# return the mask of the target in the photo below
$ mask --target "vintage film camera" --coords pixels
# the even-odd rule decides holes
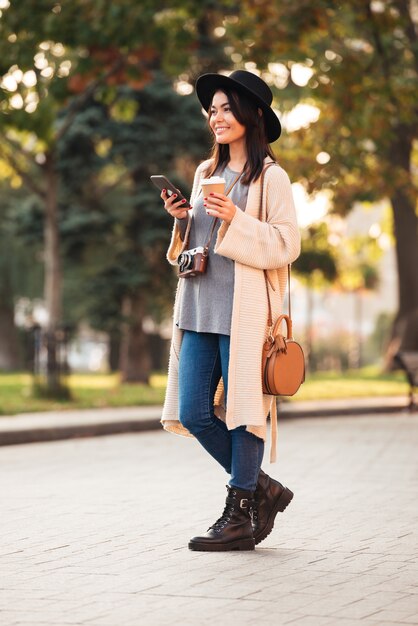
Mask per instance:
[[[208,257],[208,248],[206,247],[200,246],[193,249],[183,251],[178,257],[177,261],[179,266],[179,277],[188,278],[203,274],[206,272]]]

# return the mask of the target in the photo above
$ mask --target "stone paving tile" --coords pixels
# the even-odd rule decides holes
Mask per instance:
[[[392,601],[390,600],[391,594],[387,593],[385,598],[373,598],[373,596],[368,596],[343,605],[339,610],[331,613],[332,616],[339,617],[345,617],[357,619],[373,618],[373,616],[378,615],[383,608],[388,607],[392,607]],[[396,596],[392,596],[394,602],[396,602]]]
[[[196,442],[159,432],[9,447],[0,450],[0,492],[3,496],[0,523],[0,626],[78,626],[207,626],[229,624],[275,626],[383,626],[418,623],[418,515],[416,497],[418,478],[418,422],[413,416],[397,415],[381,417],[351,417],[288,421],[280,425],[278,465],[264,467],[296,492],[291,506],[280,516],[274,532],[252,553],[192,553],[186,548],[189,537],[205,530],[219,515],[224,505],[226,474],[204,454]]]
[[[394,610],[389,606],[384,608],[378,612],[369,617],[368,621],[372,622],[376,626],[380,626],[381,623],[385,621],[391,622],[393,625],[398,623],[403,624],[414,623],[418,623],[418,618],[417,614],[412,612],[411,610],[404,612],[398,610]],[[408,619],[411,618],[417,622],[408,622]]]
[[[313,616],[307,615],[303,616],[299,615],[297,617],[293,616],[287,621],[283,621],[283,625],[284,624],[291,626],[335,626],[335,621],[328,617]]]

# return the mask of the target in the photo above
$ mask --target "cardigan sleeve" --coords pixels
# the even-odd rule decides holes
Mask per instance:
[[[263,204],[266,208],[266,221],[262,221],[238,209],[229,225],[224,222],[220,227],[215,248],[215,252],[240,263],[259,269],[276,269],[287,265],[295,260],[300,254],[300,237],[290,181],[285,171],[280,167],[272,167],[265,173],[265,183],[263,197]]]
[[[187,219],[187,224],[181,224],[181,222],[186,222],[186,218],[183,220],[174,220],[174,222],[170,244],[167,253],[167,259],[171,265],[177,265],[177,259],[180,253],[184,250],[188,240],[192,220],[190,214],[193,210],[192,208],[189,212]],[[194,201],[198,193],[200,180],[203,173],[209,164],[208,159],[198,166],[195,173],[192,191],[190,199],[190,204],[193,206]]]
[[[187,215],[186,218],[181,218],[183,219],[176,218],[176,226],[178,226],[180,238],[183,242],[185,239],[185,234],[187,229],[188,223],[190,219],[189,215]]]

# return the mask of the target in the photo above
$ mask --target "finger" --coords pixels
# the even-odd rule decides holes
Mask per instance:
[[[178,210],[174,210],[170,212],[170,215],[172,215],[172,217],[178,218],[182,218],[187,216],[187,210],[185,209],[180,209]]]
[[[185,204],[185,200],[179,199],[181,200],[176,200],[177,196],[177,194],[171,194],[165,202],[165,208],[167,209]]]
[[[180,212],[176,212],[176,214],[170,214],[172,218],[177,219],[182,219],[180,220],[187,219],[188,219],[188,216],[186,211],[178,211]]]
[[[225,207],[223,206],[217,205],[213,203],[209,202],[205,203],[204,204],[205,211],[206,210],[214,211],[220,214],[226,213],[225,212]]]
[[[187,204],[187,203],[185,199],[181,199],[173,203],[172,206],[178,208],[186,208],[183,206]]]
[[[223,205],[223,201],[220,199],[209,197],[205,198],[204,199],[204,205],[209,206],[218,207],[222,207]]]
[[[218,207],[207,207],[206,209],[206,213],[209,215],[216,217],[222,217],[222,211],[220,211]]]
[[[180,205],[181,206],[174,206],[169,209],[169,212],[173,215],[178,212],[185,213],[183,212],[189,209],[184,206]]]
[[[175,193],[172,192],[166,189],[163,189],[161,193],[162,198],[163,196],[167,199],[173,199],[177,198],[179,194]]]
[[[178,217],[178,214],[182,214],[187,211],[191,210],[192,208],[191,206],[186,208],[186,207],[181,206],[176,208],[173,207],[169,209],[169,213],[175,217]]]

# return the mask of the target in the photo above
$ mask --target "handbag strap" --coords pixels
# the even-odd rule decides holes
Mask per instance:
[[[211,229],[208,240],[205,246],[204,247],[205,251],[209,250],[210,245],[216,226],[217,223],[219,219],[218,217],[214,217],[213,220]],[[237,175],[237,176],[228,188],[225,194],[227,197],[232,190],[235,185],[241,177],[242,176],[242,172]]]
[[[273,323],[271,302],[269,290],[269,281],[267,271],[263,270],[265,281],[267,294],[268,306],[268,316],[269,338],[273,339],[272,338],[272,333]],[[260,194],[260,199],[259,218],[262,222],[262,208],[264,188],[264,183],[265,173],[268,168],[276,164],[276,162],[271,162],[266,165],[262,171],[261,175]],[[291,303],[290,286],[290,282],[291,264],[288,264],[288,303],[289,317],[291,321]]]

